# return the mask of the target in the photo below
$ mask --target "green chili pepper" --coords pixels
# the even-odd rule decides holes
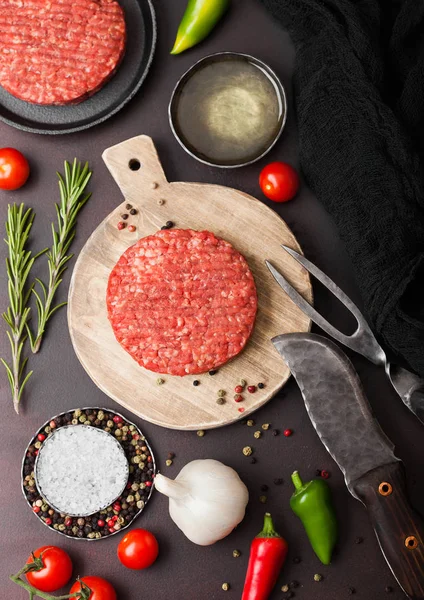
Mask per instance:
[[[224,14],[229,6],[231,0],[189,0],[184,14],[178,30],[176,39],[171,54],[178,54],[197,44],[207,37]]]
[[[290,503],[291,509],[301,520],[313,549],[318,558],[323,564],[328,565],[331,561],[332,552],[336,543],[338,531],[338,526],[332,501],[330,489],[326,481],[318,478],[304,484],[299,474],[296,470],[292,475],[292,480],[295,487],[295,491],[291,498]]]

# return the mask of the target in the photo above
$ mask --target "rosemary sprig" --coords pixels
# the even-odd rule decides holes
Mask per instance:
[[[34,218],[34,214],[31,208],[26,209],[23,203],[18,206],[14,204],[8,206],[6,229],[7,237],[5,241],[8,247],[8,256],[6,260],[8,283],[9,306],[2,316],[9,328],[6,332],[11,346],[12,360],[10,365],[1,357],[1,361],[6,370],[11,390],[15,410],[19,414],[19,403],[25,386],[33,371],[24,374],[28,358],[23,358],[22,352],[27,335],[26,330],[30,312],[28,302],[34,283],[27,288],[26,284],[30,270],[36,258],[46,250],[41,252],[34,256],[26,247]]]
[[[75,158],[71,166],[66,160],[64,164],[65,173],[64,177],[58,172],[60,194],[61,200],[60,205],[55,204],[57,215],[57,230],[52,222],[52,231],[53,243],[47,254],[49,273],[49,282],[47,287],[38,277],[36,281],[42,290],[39,294],[34,287],[32,291],[35,296],[38,316],[37,330],[34,334],[27,328],[33,353],[39,352],[47,322],[58,309],[67,303],[63,302],[53,306],[54,297],[62,280],[62,276],[67,267],[68,261],[72,258],[73,254],[66,255],[76,234],[76,219],[79,212],[91,196],[91,193],[84,193],[92,174],[87,163],[83,166]]]

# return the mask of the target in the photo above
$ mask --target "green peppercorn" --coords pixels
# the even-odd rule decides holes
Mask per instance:
[[[317,573],[317,574],[314,575],[314,581],[319,582],[323,580],[323,576],[322,575]]]
[[[113,428],[114,424],[114,422],[112,420],[108,420],[106,425],[108,426],[106,427]]]
[[[131,504],[132,503],[133,503],[135,499],[133,495],[129,495],[128,497],[127,495],[127,502]]]
[[[226,583],[226,582],[222,584],[222,590],[227,591],[231,588],[230,587],[229,583]]]
[[[35,504],[37,507],[41,507],[43,505],[43,501],[40,499],[36,501]]]
[[[134,483],[131,485],[131,489],[136,492],[137,491],[141,488],[140,487],[138,483]]]
[[[83,423],[87,420],[87,416],[83,414],[79,417],[79,422],[82,423]]]
[[[261,426],[263,430],[268,430],[270,426],[270,424],[268,423],[263,423],[265,424],[261,424],[263,425]]]
[[[221,398],[225,396],[226,395],[226,391],[222,389],[219,389],[217,393],[218,397],[222,397]]]
[[[44,503],[43,505],[42,503],[41,510],[43,512],[47,512],[49,510],[49,506],[48,505]]]
[[[254,433],[254,437],[257,439],[259,439],[260,438],[262,434],[261,431],[257,430],[259,431],[255,431]]]
[[[243,387],[245,387],[247,385],[247,381],[245,379],[241,379],[240,381],[240,385]]]
[[[237,558],[241,556],[241,552],[239,550],[235,549],[232,554],[234,558]]]
[[[246,425],[250,427],[254,426],[255,422],[253,421],[255,420],[249,419],[246,424],[248,424]]]
[[[46,426],[44,430],[47,434],[51,433],[52,430],[50,426]]]
[[[226,404],[226,400],[222,397],[218,397],[216,401],[216,402],[218,405],[222,405]]]
[[[158,385],[163,385],[165,382],[163,378],[157,378],[156,383]]]
[[[76,409],[73,414],[74,417],[77,418],[81,416],[82,414],[82,413],[81,409]]]
[[[115,434],[116,437],[120,437],[122,436],[122,432],[121,429],[116,429]]]
[[[42,443],[39,441],[37,441],[34,445],[36,449],[42,448],[41,447]]]
[[[141,510],[142,509],[143,509],[145,505],[144,501],[140,500],[136,503],[137,508]]]
[[[264,504],[267,502],[267,497],[266,495],[262,495],[259,497],[259,501]]]
[[[289,591],[289,585],[286,584],[282,586],[281,589],[282,592],[285,593]]]
[[[205,431],[203,430],[198,430],[197,432],[197,436],[199,437],[203,437],[205,435]]]
[[[64,524],[60,524],[58,527],[58,530],[61,531],[65,531],[66,527]]]
[[[118,517],[118,518],[117,522],[121,525],[124,525],[125,523],[125,518],[123,517]]]
[[[242,451],[245,456],[250,456],[253,452],[252,448],[249,446],[245,446]]]
[[[169,459],[167,460],[166,461],[166,466],[170,467],[173,463],[174,462],[170,459]]]
[[[136,492],[134,496],[135,497],[135,501],[139,501],[141,498],[140,493],[138,492]]]

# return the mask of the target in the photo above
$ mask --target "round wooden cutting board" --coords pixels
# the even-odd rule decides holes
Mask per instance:
[[[274,281],[264,263],[267,258],[276,266],[308,301],[312,302],[312,289],[307,272],[280,247],[285,244],[299,251],[299,245],[283,220],[273,211],[255,198],[236,190],[215,185],[167,181],[151,138],[139,136],[107,149],[102,157],[123,194],[125,200],[95,230],[81,252],[75,266],[69,291],[68,320],[71,338],[77,355],[86,371],[100,389],[121,405],[146,420],[165,427],[184,430],[208,429],[229,424],[250,414],[264,404],[280,389],[290,376],[288,369],[275,350],[270,340],[276,334],[309,331],[310,321],[291,301]],[[243,352],[212,376],[208,374],[180,377],[164,375],[165,384],[157,386],[158,375],[141,367],[117,342],[107,316],[106,291],[109,274],[123,252],[140,238],[155,232],[169,220],[173,221],[176,227],[210,231],[228,241],[244,255],[254,275],[258,293],[258,314],[253,334]],[[252,385],[262,382],[266,385],[252,394],[245,392],[243,403],[234,402],[234,388],[242,378]],[[118,230],[117,225],[126,203],[131,203],[138,213],[127,221],[136,225],[136,231]],[[226,404],[216,404],[217,391],[226,390]],[[192,386],[195,379],[200,380],[200,386]]]

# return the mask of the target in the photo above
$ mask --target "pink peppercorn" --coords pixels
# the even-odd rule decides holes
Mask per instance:
[[[241,407],[237,410],[241,413],[243,413],[245,410],[245,408],[243,407]]]
[[[150,481],[148,481],[145,483],[146,487],[150,487],[152,486],[152,482]]]
[[[128,227],[128,231],[131,232],[135,232],[136,230],[136,226],[134,225],[129,225]]]
[[[116,522],[112,519],[109,519],[107,522],[107,524],[109,528],[113,528],[115,523]]]
[[[122,423],[123,421],[122,417],[118,415],[115,415],[113,418],[113,422],[116,423]]]
[[[43,442],[46,438],[46,436],[45,435],[40,433],[40,434],[37,435],[37,437],[38,441]]]
[[[293,433],[294,432],[290,429],[285,429],[283,433],[285,437],[290,437]]]
[[[239,385],[238,384],[235,388],[235,392],[238,394],[241,394],[242,393],[244,389],[243,386]]]
[[[101,519],[100,518],[97,522],[97,525],[102,528],[105,526],[105,521]]]
[[[38,506],[34,506],[33,508],[33,512],[38,513],[40,512],[41,508]]]
[[[118,222],[117,226],[118,230],[123,230],[126,226],[125,222],[121,221],[122,222]]]
[[[239,402],[243,401],[243,397],[239,394],[236,394],[234,397],[235,402]]]
[[[47,524],[45,525],[51,525],[52,523],[52,519],[48,518],[47,518],[43,521]]]
[[[330,477],[330,473],[327,471],[326,470],[322,470],[320,474],[320,476],[324,479],[328,479]]]
[[[108,528],[108,531],[111,533],[115,533],[115,531],[114,527],[110,527],[112,528]]]
[[[254,393],[256,390],[256,386],[250,385],[252,386],[248,386],[247,389],[249,393]]]
[[[117,512],[120,512],[121,508],[121,505],[118,503],[114,503],[113,506],[113,510]]]
[[[53,420],[51,421],[50,421],[49,425],[52,429],[56,428],[56,424],[54,420]]]
[[[150,456],[147,457],[147,462],[152,462],[152,457]]]

